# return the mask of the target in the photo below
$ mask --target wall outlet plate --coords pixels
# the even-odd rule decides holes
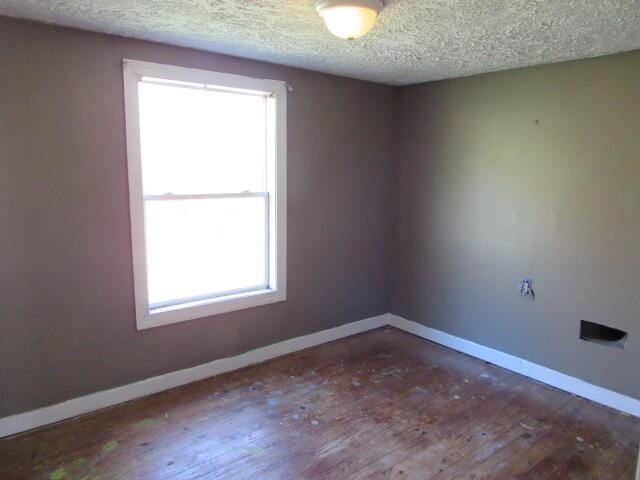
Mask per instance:
[[[527,277],[523,277],[520,282],[519,291],[521,296],[530,296],[535,299],[535,294],[533,290],[533,281],[531,278]]]

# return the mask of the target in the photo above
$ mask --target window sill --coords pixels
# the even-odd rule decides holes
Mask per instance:
[[[286,295],[284,291],[269,289],[263,289],[204,300],[148,310],[137,316],[137,329],[142,330],[220,314],[274,303],[286,300]]]

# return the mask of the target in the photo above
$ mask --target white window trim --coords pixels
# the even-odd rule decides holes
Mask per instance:
[[[124,59],[123,66],[127,148],[134,285],[137,330],[140,330],[278,302],[286,300],[286,103],[287,83],[280,81],[254,78],[230,74]],[[143,197],[138,98],[138,81],[142,76],[155,77],[171,80],[210,84],[231,89],[236,88],[274,94],[276,142],[272,149],[275,154],[272,167],[268,168],[267,189],[269,193],[269,285],[266,289],[241,292],[230,295],[150,310],[148,301],[145,235],[144,202]]]

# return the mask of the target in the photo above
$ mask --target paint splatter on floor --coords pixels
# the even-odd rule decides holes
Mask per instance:
[[[111,440],[103,445],[102,450],[106,452],[108,452],[112,451],[118,447],[119,445],[118,441],[114,440]]]
[[[150,426],[156,423],[158,419],[152,418],[146,418],[142,420],[134,423],[133,426],[135,428],[145,428]]]
[[[248,447],[243,449],[243,452],[254,456],[262,456],[264,453],[264,449],[260,447]]]
[[[63,468],[58,468],[50,474],[49,479],[50,480],[60,480],[66,477],[67,473],[65,469]]]

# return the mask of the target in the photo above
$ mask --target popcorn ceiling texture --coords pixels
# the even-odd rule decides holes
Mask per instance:
[[[311,0],[0,0],[0,14],[24,18],[83,29],[195,48],[395,85],[403,85],[538,64],[590,57],[640,48],[640,0],[387,0],[374,30],[362,39],[351,41],[337,39],[327,31]]]

